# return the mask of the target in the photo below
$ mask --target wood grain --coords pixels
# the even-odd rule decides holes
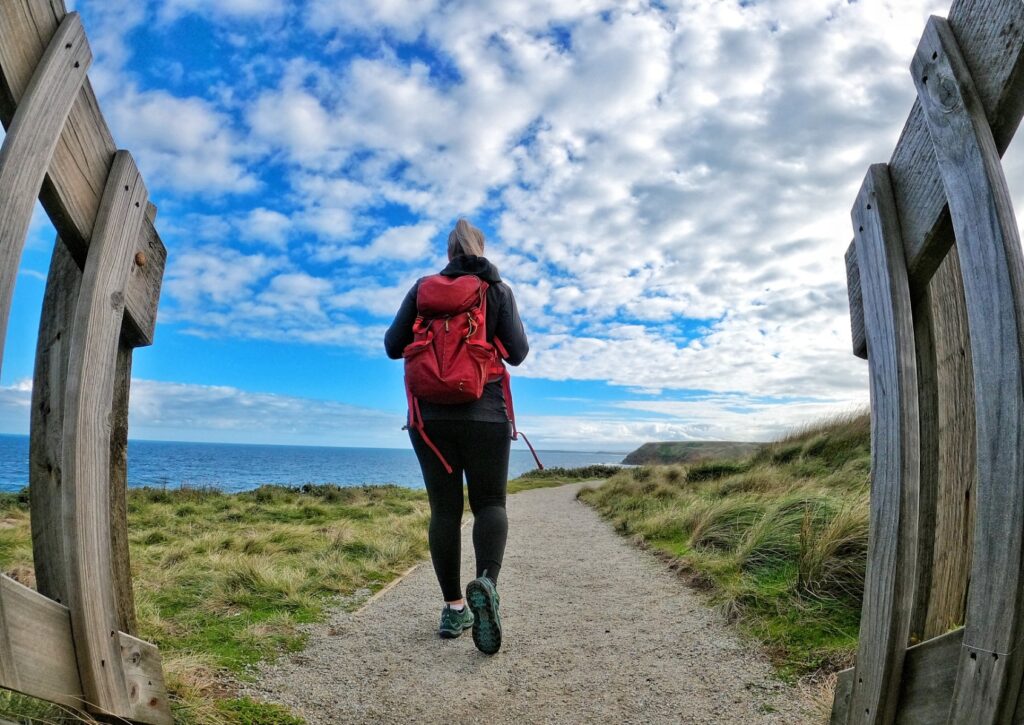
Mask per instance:
[[[75,658],[70,615],[68,608],[0,574],[0,626],[9,633],[6,656],[18,664],[13,677],[0,672],[0,686],[69,707],[84,710],[84,696]],[[170,716],[159,654],[156,646],[119,631],[115,636],[128,686],[131,708],[128,720],[155,725],[169,725],[174,721]]]
[[[116,147],[87,77],[71,109],[55,150],[39,196],[43,205],[80,267],[84,266],[89,242]],[[0,36],[6,41],[0,44],[0,121],[8,127],[43,51],[66,13],[62,0],[6,0],[0,3]],[[126,289],[126,337],[137,346],[152,344],[166,251],[151,221],[146,219],[133,251],[146,254],[147,264],[134,271]]]
[[[872,424],[872,466],[868,558],[855,677],[848,712],[849,723],[890,723],[894,718],[898,702],[900,676],[909,635],[914,590],[920,465],[917,373],[911,301],[898,220],[886,165],[870,167],[852,213],[868,343]]]
[[[1021,366],[1021,323],[1024,318],[1024,258],[996,143],[982,103],[952,31],[945,19],[932,17],[912,62],[912,72],[951,214],[963,277],[973,361],[986,361],[973,366],[977,441],[977,502],[971,583],[967,606],[965,632],[951,714],[953,722],[995,723],[1009,721],[1014,714],[1024,661],[1024,651],[1016,646],[1021,636],[1022,614],[1021,589],[1024,560],[1024,377]]]
[[[129,719],[139,722],[154,725],[171,725],[173,722],[158,648],[152,644],[122,632],[119,636],[123,665],[132,709]]]
[[[59,603],[67,603],[67,574],[63,532],[62,452],[63,446],[64,402],[70,340],[82,275],[63,242],[57,237],[51,261],[44,297],[36,352],[31,407],[29,472],[31,524],[35,573],[39,592]]]
[[[923,294],[912,299],[915,353],[917,368],[920,466],[917,511],[917,544],[915,552],[915,580],[907,646],[927,639],[926,626],[932,586],[935,539],[936,510],[938,498],[940,449],[935,321],[933,317],[934,303],[929,285]]]
[[[123,632],[137,634],[137,626],[128,537],[127,504],[128,458],[128,420],[133,350],[132,345],[121,338],[118,347],[111,418],[109,494],[110,522],[110,536],[112,575],[119,628]]]
[[[1017,0],[955,0],[950,9],[948,22],[963,51],[965,66],[973,77],[983,115],[990,124],[998,155],[1005,151],[1024,114],[1024,44],[1021,39],[1024,28],[1024,4]],[[915,101],[889,164],[901,224],[912,291],[922,288],[945,257],[954,240],[943,186],[933,152],[927,124],[920,100]]]
[[[0,672],[0,686],[67,706],[82,708],[82,691],[75,658],[71,632],[70,618],[67,608],[4,576],[0,576],[0,610],[2,614],[2,627],[8,634],[5,656],[16,662],[15,672]]]
[[[111,416],[118,348],[124,310],[124,291],[132,261],[131,254],[145,215],[148,192],[129,153],[117,152],[104,195],[84,272],[71,336],[63,434],[63,477],[64,550],[68,563],[68,600],[80,676],[86,698],[97,711],[127,717],[132,710],[116,632],[119,624],[115,599],[110,533],[110,472]]]
[[[929,639],[963,624],[973,543],[976,469],[975,425],[972,364],[963,285],[956,248],[948,255],[928,285],[934,341],[938,413],[938,463],[933,546],[931,588],[922,639]]]
[[[946,721],[950,705],[955,678],[957,657],[962,643],[963,629],[959,628],[907,649],[904,660],[900,699],[894,722],[900,725],[932,725]],[[854,668],[838,673],[830,725],[845,725],[848,721],[847,707],[854,683]]]
[[[866,360],[868,356],[864,325],[864,317],[860,278],[856,255],[855,245],[852,241],[845,254],[845,259],[847,274],[849,307],[850,311],[852,346],[854,355]]]
[[[92,57],[79,16],[75,14],[68,14],[58,29],[30,81],[0,149],[0,361],[2,356],[15,280],[34,205],[58,140],[73,102],[83,82]]]

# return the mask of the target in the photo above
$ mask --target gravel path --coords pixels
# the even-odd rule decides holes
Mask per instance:
[[[777,681],[765,659],[751,650],[660,561],[630,545],[574,496],[582,484],[523,492],[509,498],[510,537],[500,582],[505,644],[493,658],[477,653],[468,632],[455,641],[436,637],[440,595],[430,564],[422,564],[387,593],[356,614],[339,613],[314,632],[305,651],[264,671],[254,697],[280,702],[313,723],[793,723],[810,722],[796,690]],[[463,530],[463,582],[472,579],[471,526]]]

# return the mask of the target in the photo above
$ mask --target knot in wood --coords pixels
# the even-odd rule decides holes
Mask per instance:
[[[136,265],[140,267],[145,266],[147,259],[145,253],[140,251],[135,254],[134,260]]]
[[[124,294],[121,290],[111,293],[111,304],[114,309],[121,309],[124,305]]]
[[[946,75],[937,75],[936,81],[931,87],[933,97],[946,113],[952,112],[960,108],[962,104],[962,100],[956,83],[953,79]]]

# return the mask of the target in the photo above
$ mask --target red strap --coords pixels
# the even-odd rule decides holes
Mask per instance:
[[[544,467],[539,458],[534,448],[525,435],[520,433],[517,429],[516,424],[510,384],[511,377],[506,368],[502,377],[503,394],[505,401],[508,415],[512,428],[512,440],[517,440],[521,436],[528,446],[537,464],[539,470],[544,470]],[[499,345],[501,344],[495,337],[495,342]]]
[[[536,462],[539,470],[544,470],[544,466],[541,462],[534,448],[526,436],[526,435],[520,432],[517,432],[517,435],[522,437],[525,442],[527,443],[528,447]]]
[[[426,433],[424,423],[421,416],[418,400],[412,395],[407,383],[407,396],[409,408],[409,425],[410,429],[417,431],[421,438],[436,455],[448,473],[452,473],[453,469],[439,450]]]

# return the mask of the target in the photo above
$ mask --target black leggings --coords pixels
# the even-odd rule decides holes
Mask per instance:
[[[511,429],[509,424],[471,421],[426,421],[425,426],[427,436],[442,453],[453,469],[452,474],[447,472],[436,455],[423,441],[417,431],[410,431],[410,438],[420,464],[431,507],[429,541],[432,561],[445,601],[462,599],[460,575],[461,553],[461,520],[464,506],[463,495],[463,472],[468,486],[470,507],[474,516],[473,532],[477,577],[485,573],[496,582],[501,565],[507,537],[506,495]]]

